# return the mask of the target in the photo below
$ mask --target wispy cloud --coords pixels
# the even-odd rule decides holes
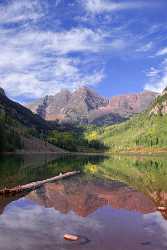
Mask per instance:
[[[60,32],[48,32],[33,30],[28,28],[21,31],[11,30],[1,30],[0,43],[1,56],[0,67],[1,86],[5,88],[10,95],[14,97],[25,96],[33,98],[40,97],[46,94],[52,94],[58,91],[63,87],[67,87],[73,89],[78,86],[88,84],[92,85],[100,82],[104,77],[104,71],[98,67],[98,63],[94,63],[94,59],[91,60],[94,64],[87,64],[87,60],[79,58],[82,55],[73,57],[69,54],[76,52],[87,53],[98,53],[103,48],[104,38],[100,33],[96,33],[88,29],[78,29]],[[7,46],[4,48],[4,43]]]
[[[105,46],[105,40],[107,35],[99,30],[95,31],[87,28],[72,28],[68,30],[59,30],[59,32],[51,30],[45,30],[39,25],[32,26],[31,22],[40,22],[47,12],[46,5],[41,5],[41,1],[37,0],[13,0],[4,5],[5,4],[0,4],[0,48],[1,52],[0,69],[0,78],[1,86],[5,88],[9,95],[15,98],[20,96],[24,96],[33,98],[40,97],[46,94],[52,94],[58,91],[63,87],[74,88],[81,85],[90,84],[97,84],[103,79],[104,75],[103,69],[98,67],[98,63],[93,63],[93,68],[90,63],[88,68],[85,64],[85,59],[83,58],[81,63],[81,56],[77,55],[74,57],[69,54],[74,53],[99,53]],[[55,6],[59,5],[62,1],[55,1]]]
[[[152,68],[147,72],[147,76],[149,80],[149,82],[145,85],[145,89],[151,90],[152,91],[161,92],[166,88],[167,84],[167,57],[161,64],[159,68],[150,67]]]
[[[146,75],[147,75],[147,78],[148,76],[151,80],[155,80],[155,77],[156,79],[159,75],[159,74],[161,71],[153,67],[151,67],[149,71],[148,71]]]
[[[39,19],[43,16],[43,10],[41,5],[39,1],[35,0],[12,0],[8,2],[5,5],[1,4],[0,5],[0,24],[20,22],[33,20],[34,21],[38,20]]]
[[[153,42],[152,41],[145,44],[142,44],[144,45],[139,48],[138,47],[136,51],[139,52],[147,52],[151,50],[153,46]]]
[[[142,8],[148,6],[148,4],[144,2],[138,2],[134,1],[124,2],[125,1],[119,2],[107,0],[83,0],[83,5],[84,3],[85,8],[87,11],[95,14],[97,13],[108,12],[124,10],[133,9]]]
[[[83,27],[73,28],[66,30],[52,31],[54,30],[43,30],[38,25],[34,27],[27,25],[20,28],[17,25],[10,28],[4,26],[0,28],[0,48],[1,52],[0,71],[1,86],[5,88],[9,95],[15,98],[24,96],[34,98],[40,97],[46,94],[52,94],[58,91],[63,87],[74,89],[78,86],[89,84],[92,85],[99,83],[104,79],[105,75],[103,68],[104,63],[96,60],[95,55],[100,54],[105,51],[116,51],[123,50],[127,45],[123,38],[112,37],[110,33],[100,29],[94,30],[90,28]],[[34,18],[39,21],[45,11],[45,10],[40,9],[36,16],[36,8],[40,2],[37,1],[12,1],[12,5],[2,7],[8,10],[1,18],[2,22],[9,23],[21,21],[20,26],[25,20],[28,25],[29,23],[29,18],[32,18],[34,13]],[[91,58],[91,63],[87,63],[88,58]],[[23,16],[20,14],[24,11]],[[1,9],[1,13],[5,12]],[[12,12],[12,7],[15,10]],[[88,55],[85,57],[81,55]]]
[[[13,0],[9,1],[0,1],[0,49],[1,53],[0,68],[0,78],[1,86],[5,88],[11,97],[17,98],[22,97],[34,98],[42,96],[46,94],[52,94],[58,91],[63,87],[73,89],[81,85],[95,85],[103,81],[106,76],[105,71],[105,63],[115,57],[121,58],[124,56],[127,58],[149,52],[154,46],[153,42],[148,36],[146,40],[144,36],[130,30],[131,25],[130,21],[126,23],[123,20],[121,24],[117,21],[113,24],[110,12],[118,10],[133,9],[140,8],[146,6],[145,2],[135,1],[125,1],[93,0],[75,1],[71,6],[67,4],[68,10],[68,17],[70,22],[67,26],[67,20],[64,21],[65,16],[60,16],[60,13],[55,11],[60,7],[65,6],[65,0],[50,1],[32,0]],[[76,8],[75,4],[79,2],[79,8],[85,7],[81,14],[81,18],[86,18],[84,22],[77,23],[75,16],[69,18],[70,8]],[[104,22],[101,22],[100,15],[95,15],[90,25],[90,14],[103,13],[105,13],[102,18]],[[152,32],[158,29],[155,26]],[[59,24],[56,24],[57,17],[58,19]]]
[[[51,31],[45,31],[27,30],[24,32],[19,33],[16,37],[12,39],[11,43],[14,45],[19,45],[20,47],[25,46],[34,46],[31,48],[38,50],[42,47],[45,51],[50,50],[55,52],[60,55],[65,54],[76,52],[86,52],[95,53],[110,49],[111,50],[124,48],[126,45],[126,40],[119,38],[113,38],[109,32],[106,32],[99,29],[95,31],[89,28],[72,28],[72,29],[64,31],[55,32]]]
[[[167,55],[167,47],[164,48],[160,50],[155,54],[158,56],[162,56]]]

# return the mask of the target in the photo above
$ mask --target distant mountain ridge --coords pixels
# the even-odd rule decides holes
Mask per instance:
[[[87,87],[79,87],[76,91],[72,92],[66,89],[62,90],[58,93],[52,96],[46,96],[27,106],[31,111],[37,114],[46,120],[53,121],[58,120],[62,122],[74,123],[83,124],[88,124],[105,125],[117,123],[122,121],[126,119],[135,114],[140,113],[148,108],[150,104],[154,101],[157,96],[157,93],[149,91],[144,91],[143,93],[131,94],[119,96],[115,96],[110,99],[99,95],[93,90]]]

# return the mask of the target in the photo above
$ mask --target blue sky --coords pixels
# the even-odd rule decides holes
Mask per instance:
[[[109,96],[142,91],[146,89],[154,91],[162,91],[167,84],[167,17],[166,13],[167,5],[167,0],[148,0],[146,1],[136,0],[46,0],[0,0],[0,49],[1,53],[0,68],[0,84],[11,98],[23,102],[27,102],[48,94],[54,94],[62,88],[66,88],[73,90],[80,86],[85,85],[93,87],[102,95]]]

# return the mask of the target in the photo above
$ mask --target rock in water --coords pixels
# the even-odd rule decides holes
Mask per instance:
[[[74,241],[80,240],[79,239],[79,237],[75,235],[67,234],[65,234],[64,237],[65,240]]]

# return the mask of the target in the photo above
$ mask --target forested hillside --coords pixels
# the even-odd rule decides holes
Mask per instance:
[[[153,152],[166,151],[167,149],[167,95],[165,89],[164,92],[159,96],[157,98],[153,104],[148,110],[143,113],[138,115],[123,123],[115,125],[99,128],[94,128],[86,133],[89,138],[94,133],[94,137],[102,142],[107,146],[108,146],[110,151],[118,152],[123,151],[128,151],[145,152],[149,151]]]
[[[5,151],[13,151],[16,149],[21,149],[22,145],[21,144],[21,140],[20,136],[14,127],[18,126],[17,125],[15,121],[6,116],[6,114],[1,111],[0,112],[0,152]]]
[[[3,89],[0,88],[0,152],[13,152],[19,150],[42,152],[48,151],[55,152],[63,152],[66,150],[75,152],[80,151],[85,152],[104,151],[106,148],[103,143],[96,140],[89,141],[85,138],[84,133],[85,128],[81,127],[76,127],[69,124],[58,124],[55,122],[48,122],[21,105],[9,99],[6,95]]]
[[[35,148],[39,150],[43,150],[45,148],[47,151],[48,146],[45,142],[45,140],[47,133],[50,128],[50,124],[38,116],[33,114],[31,111],[19,104],[9,99],[6,95],[3,89],[0,88],[0,152],[11,152],[19,150],[30,149],[35,150]],[[39,140],[35,140],[35,138],[38,139]],[[33,140],[33,144],[31,143]]]

